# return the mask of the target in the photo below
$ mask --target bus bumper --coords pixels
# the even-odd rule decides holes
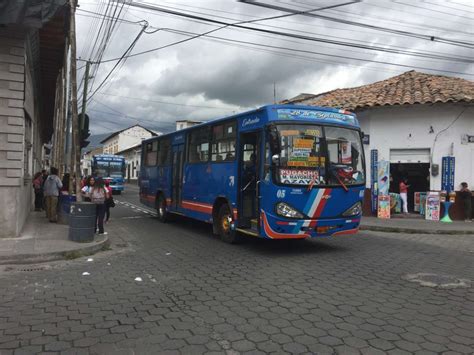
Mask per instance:
[[[299,239],[325,237],[354,234],[358,232],[361,216],[356,216],[348,218],[325,219],[313,220],[295,220],[285,219],[269,213],[261,212],[261,221],[262,225],[261,232],[262,236],[271,239]]]

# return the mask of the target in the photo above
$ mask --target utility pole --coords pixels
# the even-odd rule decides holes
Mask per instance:
[[[81,132],[84,128],[84,120],[86,108],[87,100],[88,87],[89,75],[91,61],[87,61],[86,64],[85,75],[84,80],[83,97],[82,108],[80,126]]]
[[[77,102],[77,73],[76,50],[76,27],[75,22],[76,0],[70,0],[70,30],[69,37],[70,35],[71,55],[71,101],[72,123],[72,130],[73,144],[72,149],[74,153],[71,163],[71,167],[75,165],[76,183],[75,189],[76,195],[76,201],[81,203],[82,199],[80,183],[81,179],[80,162],[80,149],[79,144],[80,140],[79,133],[79,122]]]

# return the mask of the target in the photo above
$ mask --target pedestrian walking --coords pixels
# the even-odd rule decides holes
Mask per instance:
[[[42,174],[41,172],[37,172],[34,176],[33,182],[33,186],[35,195],[35,211],[41,211],[43,208],[43,198],[44,200],[43,191],[43,185]]]
[[[105,206],[106,205],[105,219],[105,223],[107,223],[109,221],[110,217],[110,208],[111,208],[115,207],[115,203],[113,198],[112,189],[110,186],[110,181],[111,180],[107,179],[105,181],[105,188],[107,191],[109,195],[109,196],[106,200]]]
[[[83,193],[90,199],[90,201],[96,205],[96,225],[95,232],[98,228],[98,234],[107,234],[104,230],[104,218],[106,209],[105,202],[108,197],[108,192],[105,188],[104,183],[102,178],[96,178],[91,177],[89,180],[89,186],[85,186],[83,189]]]
[[[472,194],[468,187],[468,185],[466,182],[462,182],[461,184],[460,197],[463,203],[464,212],[464,216],[465,222],[472,222],[472,202],[471,200]]]
[[[409,185],[408,184],[408,179],[405,178],[400,182],[399,187],[400,195],[402,202],[402,209],[403,213],[408,214],[408,204],[407,200],[408,188],[411,186]]]
[[[62,187],[62,183],[58,176],[57,177],[58,171],[55,167],[51,167],[50,171],[50,175],[49,175],[44,183],[44,193],[46,201],[46,211],[47,217],[51,223],[57,223],[57,212],[58,198],[60,191]]]

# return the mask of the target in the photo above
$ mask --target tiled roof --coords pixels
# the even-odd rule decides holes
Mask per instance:
[[[296,96],[295,98],[283,101],[284,104],[297,104],[323,106],[345,109],[354,111],[365,108],[377,106],[382,106],[455,102],[463,102],[474,103],[474,82],[460,78],[427,74],[414,71],[409,71],[400,75],[381,81],[359,87],[343,89],[338,89],[324,93],[310,96],[306,94]]]

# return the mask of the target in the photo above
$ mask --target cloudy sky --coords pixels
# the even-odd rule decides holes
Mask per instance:
[[[316,94],[339,88],[359,86],[388,78],[412,69],[428,73],[453,76],[474,80],[473,58],[474,6],[471,0],[394,0],[367,0],[363,1],[333,0],[255,0],[263,6],[230,0],[168,0],[126,1],[126,5],[110,0],[79,0],[80,8],[77,13],[78,56],[101,64],[92,64],[89,96],[93,94],[88,104],[92,134],[108,133],[138,123],[151,129],[166,132],[174,130],[176,119],[209,120],[268,104],[304,93]],[[106,81],[106,77],[124,54],[143,29],[144,20],[149,24],[128,54],[140,54],[119,62]],[[85,62],[79,61],[79,79],[84,76]],[[329,9],[317,10],[335,4],[342,6]],[[113,17],[121,16],[113,28]],[[291,16],[268,19],[275,16],[288,15],[293,12]],[[276,6],[284,9],[271,9],[267,6]],[[132,5],[147,4],[150,8]],[[83,90],[82,81],[79,92]]]

